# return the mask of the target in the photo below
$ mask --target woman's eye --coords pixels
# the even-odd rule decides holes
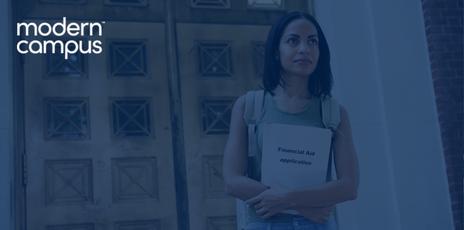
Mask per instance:
[[[287,43],[289,43],[291,45],[296,45],[298,43],[298,39],[294,38],[289,38],[287,39]]]
[[[316,39],[309,39],[308,41],[308,45],[313,46],[314,46],[318,45],[318,40]]]

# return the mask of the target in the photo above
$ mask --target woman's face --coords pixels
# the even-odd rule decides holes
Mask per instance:
[[[296,19],[287,25],[280,40],[278,53],[282,69],[284,74],[302,77],[308,77],[315,69],[317,65],[319,57],[319,41],[316,28],[313,23],[305,19]]]

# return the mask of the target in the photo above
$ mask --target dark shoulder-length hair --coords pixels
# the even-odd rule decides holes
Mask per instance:
[[[293,21],[299,19],[305,19],[313,23],[317,30],[319,41],[319,59],[316,67],[312,74],[310,75],[308,83],[308,90],[311,95],[320,97],[331,96],[331,92],[333,81],[330,64],[330,53],[327,41],[319,24],[312,15],[301,12],[290,12],[282,17],[273,25],[268,34],[265,47],[264,67],[263,76],[263,86],[266,91],[272,94],[272,91],[279,85],[285,84],[281,78],[282,68],[280,63],[280,59],[277,58],[280,41],[284,31],[288,24]]]

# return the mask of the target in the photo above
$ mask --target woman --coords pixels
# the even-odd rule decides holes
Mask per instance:
[[[332,146],[337,176],[337,180],[327,181],[324,185],[290,191],[279,191],[260,182],[260,163],[262,146],[262,123],[277,123],[303,125],[322,127],[320,104],[323,98],[331,98],[332,78],[330,66],[330,57],[328,45],[324,35],[317,21],[310,15],[300,12],[293,12],[285,15],[270,30],[266,43],[263,82],[265,92],[263,106],[265,111],[257,125],[258,150],[256,164],[250,164],[247,159],[248,143],[247,125],[244,119],[244,113],[246,100],[245,95],[238,98],[233,107],[229,137],[225,148],[223,169],[226,192],[231,195],[247,202],[250,208],[246,229],[333,229],[328,221],[332,216],[335,205],[344,201],[356,199],[358,183],[358,169],[356,153],[352,141],[350,124],[346,110],[340,106],[340,121],[334,131]],[[298,215],[281,213],[286,210],[296,210]]]

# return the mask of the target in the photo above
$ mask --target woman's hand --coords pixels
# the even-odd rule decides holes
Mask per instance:
[[[267,218],[271,217],[276,214],[285,210],[289,209],[290,206],[286,200],[286,192],[270,188],[269,188],[258,195],[246,201],[246,202],[250,207],[254,207],[258,216],[262,218]]]
[[[335,206],[330,206],[326,207],[309,207],[297,209],[296,211],[303,216],[308,219],[314,222],[321,224],[326,223],[331,215],[335,208]]]

